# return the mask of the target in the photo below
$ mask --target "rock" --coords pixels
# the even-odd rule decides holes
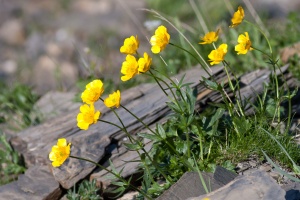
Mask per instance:
[[[59,46],[58,45],[58,44],[51,42],[49,42],[46,46],[46,51],[47,55],[51,57],[51,58],[56,57],[58,57],[62,52]]]
[[[298,182],[291,181],[289,180],[287,184],[282,186],[282,187],[286,192],[285,199],[288,200],[299,200],[300,198],[300,183]]]
[[[41,56],[38,60],[34,67],[33,72],[33,77],[36,77],[30,81],[32,81],[36,92],[40,95],[44,94],[47,92],[56,88],[56,84],[55,72],[57,68],[56,64],[50,58],[46,56]]]
[[[206,197],[213,200],[231,200],[235,199],[252,200],[281,200],[285,199],[285,192],[267,173],[263,171],[258,170],[254,172],[243,176],[240,176],[223,187],[206,195],[202,195],[197,197],[190,198],[187,200],[201,200]]]
[[[75,85],[77,79],[78,73],[77,68],[73,65],[67,62],[64,62],[60,64],[57,63],[55,59],[51,59],[50,57],[46,56],[41,56],[35,65],[33,71],[33,75],[34,79],[31,79],[32,83],[34,86],[35,91],[40,95],[42,95],[48,92],[48,91],[55,90],[59,88],[64,90],[68,90],[70,88]]]
[[[286,18],[287,14],[291,12],[296,12],[299,10],[300,4],[299,0],[287,0],[283,1],[279,0],[268,0],[262,1],[256,0],[252,0],[250,1],[254,8],[258,13],[264,13],[265,15],[267,14],[269,18],[278,18],[276,19],[282,18]]]
[[[138,192],[132,191],[127,193],[126,194],[116,200],[135,200],[138,195]]]
[[[26,55],[29,60],[34,60],[38,59],[38,57],[45,53],[45,42],[46,44],[44,37],[39,33],[35,32],[31,34],[30,34],[27,40],[26,39],[25,48]]]
[[[75,85],[78,77],[78,71],[77,67],[69,62],[64,62],[60,64],[59,69],[60,73],[61,73],[59,82],[61,82],[60,85],[61,86],[63,90],[67,90],[67,91],[73,88],[74,88]]]
[[[66,92],[50,91],[44,95],[36,102],[35,106],[39,111],[43,117],[44,122],[45,121],[73,110],[78,110],[81,104],[80,102],[74,102],[75,94],[77,93],[73,92]]]
[[[191,197],[201,195],[206,193],[199,176],[198,172],[186,172],[180,179],[159,197],[158,196],[157,200],[184,200]],[[207,188],[210,188],[211,190],[215,190],[225,185],[231,181],[237,176],[236,174],[218,166],[215,171],[214,174],[210,173],[205,173],[207,172],[202,173],[202,176],[205,181]]]
[[[107,14],[111,12],[112,10],[113,5],[108,1],[96,1],[90,0],[80,1],[76,0],[78,1],[74,1],[73,6],[73,10],[87,14],[93,15],[96,14]]]
[[[3,62],[0,66],[0,72],[1,76],[4,76],[4,78],[12,76],[17,72],[17,68],[18,68],[16,61],[12,60],[7,60]]]
[[[268,164],[264,164],[260,166],[259,169],[266,172],[270,172],[272,169],[272,167]]]
[[[1,40],[10,45],[18,45],[16,46],[23,45],[23,44],[25,40],[25,35],[23,26],[21,21],[16,19],[9,19],[11,20],[7,20],[0,28],[0,40]]]
[[[79,130],[76,119],[79,109],[74,111],[64,112],[60,116],[39,125],[27,129],[19,133],[10,140],[13,147],[23,155],[26,165],[29,166],[40,164],[49,164],[48,155],[53,145],[57,144],[57,139],[63,137],[72,143],[71,150],[72,155],[90,159],[98,163],[105,155],[105,148],[109,145],[111,140],[125,134],[119,128],[108,124],[99,122],[93,125],[87,130]],[[169,100],[160,89],[157,84],[141,84],[122,93],[122,104],[134,113],[146,123],[150,126],[159,119],[163,119],[170,111],[165,102]],[[53,173],[64,189],[69,189],[78,181],[90,174],[96,166],[87,162],[69,158],[62,167],[53,169]],[[118,112],[129,132],[134,134],[138,131],[142,131],[143,125],[139,122],[125,110],[120,108]],[[101,119],[114,123],[119,124],[118,120],[113,113],[100,101],[95,103],[95,107],[101,111]],[[192,82],[198,80],[200,75],[206,76],[201,69],[193,69],[185,73],[188,80]],[[212,68],[214,74],[223,73],[221,67]],[[154,103],[144,103],[151,98]],[[183,77],[180,73],[176,78]],[[195,85],[199,84],[195,82]]]
[[[25,175],[20,175],[17,181],[15,181],[6,185],[0,186],[0,200],[42,200],[40,199],[47,200],[56,200],[60,198],[62,192],[60,188],[59,183],[55,181],[54,177],[52,175],[49,171],[49,168],[46,166],[34,166],[26,170]]]
[[[297,43],[296,43],[288,47],[284,48],[280,51],[280,56],[283,63],[287,63],[289,58],[296,54],[296,55],[300,56],[300,42],[299,42]]]

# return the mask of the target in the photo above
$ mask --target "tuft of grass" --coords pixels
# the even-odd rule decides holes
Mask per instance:
[[[8,183],[17,179],[18,174],[20,174],[24,172],[26,168],[25,167],[23,160],[20,156],[18,152],[15,151],[12,147],[7,141],[5,136],[1,131],[0,134],[0,174],[1,178],[0,181],[0,185],[3,185]]]
[[[40,123],[40,118],[37,110],[33,107],[38,98],[38,96],[33,93],[30,87],[21,84],[17,84],[10,88],[6,83],[0,81],[0,123],[1,127],[5,127],[6,130],[19,131],[29,126],[34,125]],[[0,185],[8,183],[12,181],[16,180],[17,176],[25,171],[25,166],[23,161],[18,152],[14,150],[7,140],[7,139],[2,131],[0,131],[0,174],[1,178],[0,181]]]
[[[9,127],[15,130],[21,130],[31,125],[34,125],[40,123],[40,119],[34,107],[34,105],[38,98],[27,85],[17,84],[11,88],[3,82],[0,82],[0,123],[13,124]]]
[[[94,178],[91,182],[86,180],[80,183],[78,190],[76,190],[75,184],[73,188],[74,189],[69,189],[67,195],[67,199],[72,200],[100,200],[104,198],[100,197],[98,193],[99,189],[96,185],[96,181]]]

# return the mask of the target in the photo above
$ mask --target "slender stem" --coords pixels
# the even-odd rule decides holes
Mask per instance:
[[[196,59],[196,60],[201,66],[201,63],[198,58],[189,51],[182,47],[172,43],[169,43],[169,44],[178,48],[186,52],[190,55],[195,59]],[[211,77],[212,76],[208,70],[207,71],[206,67],[203,67],[203,68],[207,74]]]
[[[159,86],[166,96],[169,96],[166,92],[162,87],[156,76],[153,74],[151,70],[149,70],[149,72],[155,80]]]
[[[116,124],[105,120],[99,119],[97,120],[101,122],[102,122],[115,126],[120,129],[120,130],[125,131],[123,128]]]
[[[192,157],[191,156],[190,151],[190,136],[188,130],[188,128],[186,128],[186,135],[187,149],[188,158]]]
[[[101,165],[100,164],[88,159],[80,157],[70,155],[69,157],[72,158],[89,162],[97,166],[103,170],[104,170],[112,174],[124,183],[136,191],[137,191],[142,194],[142,195],[148,199],[152,199],[152,198],[148,196],[145,192],[141,190],[129,183],[122,177],[118,174],[112,171]]]
[[[163,171],[161,171],[159,167],[157,165],[155,161],[151,159],[150,155],[148,153],[144,148],[145,147],[141,146],[140,145],[141,149],[149,159],[151,163],[153,163],[154,166],[158,169],[165,179],[171,182],[172,184],[172,180],[169,179],[168,176],[165,175]],[[117,113],[114,108],[111,108],[111,109],[117,117],[122,125],[123,127],[123,129],[129,138],[131,143],[132,143],[132,141],[136,142],[137,140],[134,139],[129,133],[123,122]],[[147,163],[143,163],[146,165],[144,165],[147,171],[150,173],[150,172],[146,164]],[[140,159],[141,157],[141,155],[139,151],[137,149],[137,154],[138,152]],[[150,174],[151,181],[154,182],[154,180],[152,176]],[[138,142],[137,142],[138,144],[140,143]]]
[[[266,35],[261,29],[260,27],[246,20],[244,20],[245,22],[253,26],[258,29],[265,38],[268,44],[271,56],[271,58],[273,58],[273,54],[272,47],[267,36]]]
[[[121,104],[119,105],[134,117],[141,123],[143,124],[145,128],[146,128],[155,135],[159,136],[160,138],[160,136],[155,133],[157,132],[155,132],[151,129],[150,129],[148,125],[144,123],[141,119],[134,114],[124,106]],[[173,146],[166,140],[163,141],[172,149],[172,151],[178,155],[179,155],[179,154]]]
[[[258,51],[265,55],[270,59],[272,59],[272,57],[268,54],[261,50],[253,46],[251,46],[253,49]]]
[[[163,82],[168,88],[172,94],[172,95],[174,98],[174,99],[179,106],[181,113],[183,113],[183,111],[176,97],[176,96],[173,91],[171,87],[169,86],[167,82],[160,78],[154,75],[157,79]],[[166,77],[169,77],[161,73],[157,70],[154,69],[152,70],[163,75]],[[151,78],[153,73],[149,74],[151,75],[147,74],[150,76],[151,76]],[[151,71],[151,70],[152,69],[148,70]]]
[[[165,77],[173,84],[176,89],[180,94],[181,97],[184,102],[185,100],[182,94],[180,89],[176,84],[170,77],[165,74],[160,72],[161,71],[156,70],[155,71],[159,73]],[[176,100],[176,96],[174,95],[173,95],[175,100]],[[170,90],[171,90],[171,89],[169,86]]]
[[[254,49],[260,52],[265,55],[270,59],[272,67],[273,67],[274,76],[275,84],[276,99],[277,103],[275,113],[273,117],[272,122],[274,122],[276,115],[277,114],[278,119],[280,122],[280,110],[279,106],[280,108],[279,91],[279,87],[278,80],[276,72],[276,62],[273,57],[272,51],[270,50],[271,51],[271,55],[269,55],[263,51],[254,47],[251,47]],[[271,47],[269,43],[268,41],[268,43],[270,47],[271,49]],[[262,34],[264,33],[261,30]],[[279,69],[280,71],[280,67],[278,67]],[[265,34],[264,36],[266,37]]]
[[[119,126],[113,123],[110,123],[108,122],[110,124],[114,125],[118,127],[125,132],[129,139],[131,143],[136,142],[138,144],[139,144],[139,141],[138,141],[131,136],[127,130],[127,129],[117,112],[116,112],[114,108],[110,108],[114,113],[115,115],[118,119],[122,125],[123,128],[122,128]],[[174,182],[162,171],[160,169],[157,165],[155,161],[151,159],[150,155],[148,153],[144,148],[144,147],[139,145],[141,148],[141,149],[153,164],[160,172],[165,179],[172,183]],[[137,152],[141,158],[141,156],[140,153],[137,149]],[[101,98],[99,99],[103,101],[103,99]],[[107,123],[107,122],[107,121],[102,121],[105,122]],[[146,164],[145,165],[146,167]]]
[[[229,80],[230,85],[231,83],[233,93],[237,100],[237,104],[240,111],[240,113],[243,117],[244,116],[244,112],[242,108],[240,103],[241,97],[239,82],[237,77],[233,71],[230,67],[229,63],[225,60],[224,59],[223,63],[225,70]],[[228,72],[227,70],[227,66],[230,69],[234,77],[237,82],[236,84],[238,93],[238,98],[236,95],[236,91],[233,86]],[[236,113],[240,116],[238,112]]]
[[[128,109],[124,106],[121,104],[120,105],[121,107],[129,113],[141,123],[142,123],[144,127],[148,129],[148,130],[154,134],[156,133],[152,130],[152,128],[151,130],[147,124],[146,124],[138,117]]]

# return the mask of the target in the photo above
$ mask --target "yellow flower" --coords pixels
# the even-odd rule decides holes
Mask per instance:
[[[251,46],[252,44],[247,31],[246,33],[245,31],[244,35],[242,34],[239,35],[238,39],[238,43],[240,43],[235,46],[235,52],[236,50],[238,55],[241,54],[245,54],[249,51],[254,49]]]
[[[204,41],[198,44],[210,44],[217,41],[218,39],[219,29],[215,32],[210,32],[208,33],[203,37],[200,39]]]
[[[147,72],[150,68],[150,66],[152,63],[152,59],[145,51],[144,56],[145,57],[139,58],[138,63],[138,71],[143,73]]]
[[[218,64],[224,60],[224,56],[226,55],[227,51],[227,44],[221,44],[216,50],[212,50],[210,54],[208,56],[210,62],[211,60],[210,65]]]
[[[139,46],[139,43],[138,36],[134,37],[134,36],[129,37],[131,38],[126,38],[124,41],[124,45],[120,47],[120,52],[124,54],[134,54],[136,53]]]
[[[57,167],[61,166],[68,157],[69,157],[70,153],[70,147],[71,143],[67,143],[66,139],[65,138],[62,138],[58,139],[57,145],[55,145],[53,146],[51,151],[49,155],[49,158],[51,162],[52,160],[52,165],[53,167]]]
[[[86,89],[85,90],[82,94],[81,97],[83,102],[88,104],[92,104],[98,100],[102,94],[104,90],[103,84],[101,80],[95,80],[86,85]]]
[[[231,26],[230,24],[230,27],[234,27],[242,23],[242,22],[244,18],[244,11],[242,7],[240,6],[239,5],[238,9],[234,14],[232,20],[231,18],[232,24]]]
[[[100,116],[100,111],[95,112],[95,109],[93,104],[87,105],[88,104],[83,104],[85,105],[80,106],[80,112],[77,116],[77,125],[80,129],[87,130],[91,124],[96,123]]]
[[[127,55],[126,58],[126,59],[122,64],[121,73],[125,75],[121,77],[122,82],[123,81],[126,81],[134,77],[138,72],[138,62],[137,62],[135,57],[131,55]]]
[[[109,97],[104,100],[104,104],[108,107],[110,108],[115,106],[117,109],[120,105],[121,97],[120,92],[118,89],[117,91],[109,95]]]
[[[150,40],[150,44],[152,45],[151,51],[155,54],[157,54],[161,52],[166,46],[169,42],[170,38],[170,36],[167,31],[167,28],[163,26],[159,26],[156,30],[155,33],[156,34],[152,36]]]

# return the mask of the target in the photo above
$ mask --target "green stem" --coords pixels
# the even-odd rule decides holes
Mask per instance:
[[[141,119],[134,114],[124,106],[120,104],[120,106],[124,109],[134,117],[141,123],[142,123],[144,127],[148,129],[149,131],[155,135],[159,136],[160,138],[160,136],[155,133],[152,129],[150,129],[148,125],[144,123]],[[179,154],[173,146],[166,140],[163,141],[172,149],[172,151],[178,155],[179,155]]]
[[[139,141],[138,141],[131,136],[127,130],[127,129],[123,122],[114,108],[110,108],[114,113],[115,115],[118,119],[122,125],[123,128],[113,123],[108,122],[108,123],[114,125],[124,131],[127,136],[132,144],[134,142],[138,144],[139,144]],[[155,161],[151,159],[150,155],[148,153],[144,148],[145,147],[141,146],[140,145],[141,149],[157,169],[159,170],[163,177],[171,183],[173,183],[173,181],[162,171],[160,169],[157,165]],[[141,156],[140,153],[137,149],[137,152],[141,158]],[[101,97],[100,100],[104,101]],[[108,121],[102,121],[107,123],[107,122]],[[153,178],[152,180],[154,181]],[[146,164],[145,165],[146,167]]]
[[[251,25],[260,31],[261,33],[265,38],[268,44],[272,60],[273,60],[273,54],[272,47],[269,40],[266,35],[260,28],[260,27],[246,20],[244,20],[245,22]]]
[[[167,82],[160,78],[156,76],[151,72],[151,74],[149,74],[151,75],[147,74],[152,77],[153,76],[157,79],[163,82],[168,88],[172,94],[172,95],[174,98],[174,99],[178,105],[180,109],[181,113],[183,113],[183,111],[177,99],[175,94],[174,93],[172,89],[167,83]],[[167,77],[167,76],[154,69],[152,70],[163,75],[166,77]],[[148,70],[151,71],[151,70],[152,69]]]
[[[165,74],[160,72],[160,71],[154,69],[154,72],[155,70],[158,74],[159,73],[165,77],[172,83],[176,90],[177,91],[179,92],[181,97],[184,102],[185,100],[182,94],[180,89],[176,84],[170,77]],[[174,99],[176,99],[176,97],[173,92]],[[170,86],[169,89],[171,90]]]
[[[186,52],[190,55],[202,66],[201,63],[197,57],[190,52],[184,48],[175,44],[171,43],[169,43],[169,44],[178,48]],[[206,68],[207,67],[203,67],[203,68],[207,74],[211,77],[212,76]]]
[[[192,157],[191,156],[190,151],[190,138],[188,130],[188,128],[186,128],[186,135],[187,149],[188,158]]]
[[[151,70],[149,70],[149,72],[155,80],[156,82],[159,86],[166,96],[169,96],[166,92],[162,87],[158,80],[157,81],[157,77],[153,74]]]
[[[244,115],[244,111],[241,106],[240,99],[241,101],[241,96],[239,82],[237,77],[231,68],[229,64],[225,59],[222,63],[223,63],[226,73],[232,88],[231,88],[237,100],[237,104],[240,111],[240,113],[243,117]],[[234,88],[232,83],[228,72],[227,67],[229,68],[232,73],[234,77],[237,82],[236,84],[238,93],[238,97],[236,96],[236,92],[235,88]],[[236,113],[240,116],[238,112]]]
[[[170,179],[168,177],[164,172],[160,170],[160,169],[157,165],[155,161],[153,160],[152,159],[148,153],[144,148],[145,147],[140,146],[141,148],[141,149],[149,159],[152,164],[156,167],[164,177],[167,180],[171,183],[172,183],[174,182]],[[131,143],[133,139],[135,143],[137,141],[131,136],[127,130],[127,129],[119,116],[113,108],[111,108],[114,113],[117,117],[122,125],[124,130],[125,130],[125,132],[130,139],[131,137]],[[140,153],[141,152],[137,151],[140,157],[141,157]],[[146,167],[146,164],[145,165]]]
[[[270,59],[272,59],[272,57],[268,54],[261,50],[253,46],[251,46],[253,49],[258,51],[265,55]]]
[[[98,121],[102,122],[115,126],[120,129],[120,130],[125,131],[124,129],[116,124],[105,120],[99,119],[98,120]]]
[[[131,184],[126,181],[128,180],[126,180],[118,174],[112,171],[101,165],[100,164],[88,159],[80,157],[70,155],[69,157],[72,158],[89,162],[97,166],[103,170],[104,170],[112,174],[124,183],[134,190],[139,192],[140,193],[145,197],[148,199],[153,199],[150,197],[144,192]]]
[[[270,46],[271,55],[269,55],[263,51],[259,49],[252,46],[252,48],[260,52],[265,55],[270,59],[272,67],[273,67],[273,71],[274,75],[273,75],[275,82],[276,102],[277,100],[276,110],[272,120],[273,123],[277,112],[277,117],[279,122],[280,120],[280,106],[279,91],[279,87],[278,80],[276,72],[276,62],[273,57],[272,50],[270,45],[269,42],[268,42],[269,48]],[[268,40],[265,35],[264,35],[267,40],[268,41]],[[264,33],[260,30],[262,34]],[[279,69],[280,71],[280,67],[278,67]]]

